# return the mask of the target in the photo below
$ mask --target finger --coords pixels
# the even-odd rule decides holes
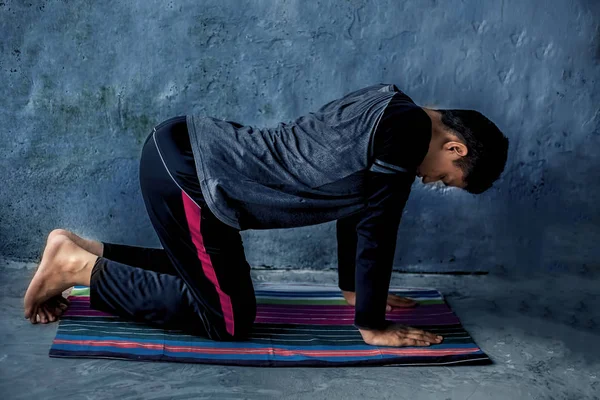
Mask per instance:
[[[439,343],[443,339],[442,336],[437,335],[429,332],[424,332],[420,335],[422,336],[423,340],[427,340],[432,342]]]
[[[407,332],[418,334],[430,338],[434,340],[441,336],[438,335],[430,332],[423,331],[423,330],[408,326],[409,327],[406,327]]]
[[[386,308],[386,312],[388,312],[392,310],[392,307],[389,305],[387,305]]]
[[[441,336],[438,340],[438,336],[425,332],[421,333],[413,332],[415,331],[410,331],[405,334],[406,337],[413,338],[418,340],[425,341],[432,343],[439,343],[441,338]]]
[[[406,326],[405,329],[408,332],[420,334],[423,334],[428,333],[423,330],[409,326]]]
[[[443,336],[434,333],[428,332],[424,332],[425,336],[437,342],[441,342],[442,339],[443,341]]]
[[[403,338],[405,339],[401,340],[401,345],[404,346],[429,346],[430,344],[429,342],[411,338]]]
[[[403,297],[395,296],[396,295],[391,295],[388,299],[388,304],[391,304],[392,306],[403,307],[411,307],[417,304],[417,302],[411,299]]]
[[[435,339],[427,337],[427,336],[420,334],[412,332],[407,332],[409,333],[404,334],[404,337],[420,341],[424,341],[429,343],[434,342],[435,342]]]
[[[418,304],[416,303],[394,303],[390,302],[389,304],[395,308],[411,308],[416,306]]]
[[[428,335],[424,335],[424,340],[427,340],[433,343],[441,343],[441,342],[443,339],[443,337],[439,335],[431,334],[426,334]]]
[[[405,297],[398,296],[394,295],[390,295],[390,300],[400,303],[411,303],[415,302],[415,300]]]

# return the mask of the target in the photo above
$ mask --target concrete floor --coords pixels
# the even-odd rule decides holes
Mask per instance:
[[[48,358],[48,352],[58,324],[32,325],[22,317],[22,298],[36,264],[0,259],[0,305],[2,313],[0,320],[0,391],[2,399],[57,399],[74,398],[97,399],[202,399],[206,398],[251,399],[354,399],[358,398],[399,399],[600,399],[600,301],[598,276],[571,274],[518,279],[491,275],[465,276],[405,274],[393,276],[392,286],[432,286],[441,291],[475,341],[494,360],[490,366],[329,368],[255,368],[192,364],[140,362],[114,360],[64,359]],[[254,271],[254,279],[264,281],[336,282],[336,271],[279,271]]]

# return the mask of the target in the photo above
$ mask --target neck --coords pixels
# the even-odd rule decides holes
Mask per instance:
[[[427,113],[431,120],[432,126],[432,134],[431,141],[434,142],[443,141],[446,136],[446,130],[441,120],[441,114],[435,110],[422,107],[423,110]]]

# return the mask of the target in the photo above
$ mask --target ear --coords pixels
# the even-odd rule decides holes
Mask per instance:
[[[449,151],[451,152],[455,159],[466,156],[468,152],[467,146],[463,143],[458,141],[450,141],[444,144],[444,150]]]

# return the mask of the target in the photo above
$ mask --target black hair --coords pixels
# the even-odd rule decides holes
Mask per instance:
[[[468,151],[467,155],[454,161],[455,165],[463,170],[466,185],[465,190],[474,194],[482,193],[491,187],[493,182],[497,180],[503,171],[506,163],[509,141],[493,122],[477,111],[473,110],[451,109],[440,109],[442,123],[467,146]]]

